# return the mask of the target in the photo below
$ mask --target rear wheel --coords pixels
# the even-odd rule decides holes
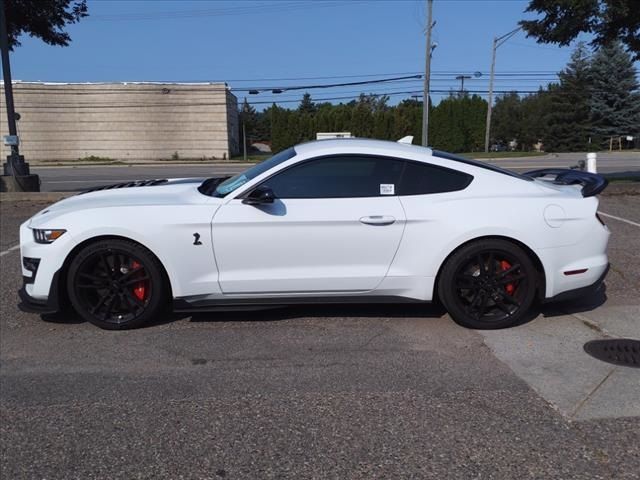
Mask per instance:
[[[449,258],[444,266],[439,280],[438,291],[439,297],[452,318],[458,323],[466,327],[480,329],[491,329],[508,327],[520,323],[533,305],[537,282],[537,273],[530,258],[520,247],[507,241],[490,239],[473,242],[463,247]]]
[[[159,261],[146,249],[135,242],[117,239],[111,239],[96,242],[87,246],[72,260],[67,277],[67,286],[70,301],[75,310],[86,320],[102,328],[112,330],[138,327],[155,317],[163,313],[166,302],[167,290]]]

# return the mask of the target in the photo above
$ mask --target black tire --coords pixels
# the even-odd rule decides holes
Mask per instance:
[[[438,295],[444,306],[455,322],[466,327],[476,329],[494,329],[510,327],[522,323],[534,303],[538,281],[537,272],[529,256],[518,246],[506,240],[494,239],[473,241],[462,247],[448,258],[442,269],[438,283]]]
[[[162,267],[156,257],[149,251],[138,243],[122,239],[107,239],[90,244],[79,252],[70,264],[67,277],[67,288],[69,299],[73,307],[82,318],[103,329],[116,330],[136,328],[165,314],[168,297],[168,289],[164,279]]]

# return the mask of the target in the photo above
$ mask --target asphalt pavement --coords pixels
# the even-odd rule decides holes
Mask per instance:
[[[231,164],[218,163],[212,164],[161,164],[156,163],[141,165],[127,165],[46,167],[42,165],[32,165],[32,172],[41,176],[41,191],[76,191],[95,186],[141,179],[160,178],[202,177],[232,175],[245,170],[249,166],[235,163]],[[577,153],[554,154],[537,157],[529,157],[510,159],[488,159],[489,163],[520,172],[542,168],[567,168],[574,165],[581,159],[585,159],[585,154]],[[598,171],[604,173],[613,173],[640,172],[640,152],[598,153]]]
[[[520,327],[484,333],[459,327],[435,306],[310,306],[263,311],[174,316],[143,329],[121,332],[104,332],[67,313],[45,318],[20,312],[16,307],[20,278],[17,225],[45,205],[41,202],[1,202],[0,242],[0,478],[172,478],[214,479],[219,478],[431,478],[438,479],[523,478],[638,479],[640,458],[640,369],[613,366],[588,357],[581,348],[588,339],[624,336],[639,338],[640,238],[640,187],[616,184],[601,199],[601,210],[633,223],[610,220],[612,269],[605,294],[579,302],[544,307],[537,318]]]

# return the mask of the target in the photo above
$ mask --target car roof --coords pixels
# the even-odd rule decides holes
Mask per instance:
[[[361,149],[363,153],[372,149],[378,150],[380,154],[397,155],[402,152],[406,153],[410,156],[432,156],[432,149],[428,147],[375,139],[357,138],[339,138],[335,139],[325,139],[312,141],[300,144],[295,146],[296,153],[307,155],[322,154],[323,151],[332,151],[336,149],[344,149],[352,152],[356,152]]]

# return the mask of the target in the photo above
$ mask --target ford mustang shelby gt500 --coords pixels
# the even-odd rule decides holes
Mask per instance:
[[[21,225],[20,242],[24,285],[20,293],[23,310],[48,313],[70,304],[81,317],[105,329],[138,327],[171,307],[177,311],[209,311],[222,308],[333,302],[428,302],[438,299],[457,323],[474,328],[498,328],[518,324],[535,302],[583,292],[600,284],[609,266],[606,251],[609,231],[597,215],[598,199],[594,196],[606,187],[606,180],[597,175],[570,170],[540,170],[523,175],[431,149],[399,143],[359,139],[339,139],[305,143],[283,151],[231,178],[147,180],[94,188],[53,204]]]

